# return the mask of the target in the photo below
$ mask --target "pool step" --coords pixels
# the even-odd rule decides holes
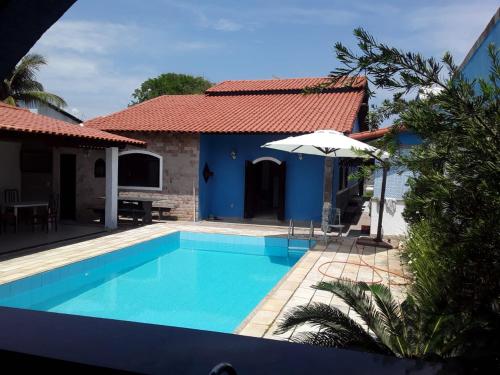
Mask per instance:
[[[312,247],[312,243],[314,236],[314,227],[312,219],[310,223],[309,233],[308,235],[304,234],[295,234],[295,227],[293,219],[290,219],[288,231],[287,242],[288,249],[297,249],[297,247],[290,246],[290,241],[296,239],[303,239],[308,240],[308,247],[306,248],[299,247],[299,249],[304,249],[305,251],[311,248]]]
[[[290,258],[299,258],[303,256],[306,252],[309,249],[303,248],[297,248],[295,249],[289,249],[287,255]]]

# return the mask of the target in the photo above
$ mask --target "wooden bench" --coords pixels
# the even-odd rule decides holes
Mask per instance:
[[[145,215],[145,210],[144,210],[140,208],[130,208],[126,207],[128,208],[119,208],[118,211],[118,215],[131,218],[133,219],[133,224],[137,226],[138,220],[139,218],[143,219]],[[99,216],[99,222],[102,224],[106,223],[105,222],[105,209],[103,208],[92,208],[92,210],[95,214]]]
[[[168,217],[171,211],[171,207],[154,206],[152,208],[152,213],[158,215],[158,219],[160,220],[164,218],[165,216]]]

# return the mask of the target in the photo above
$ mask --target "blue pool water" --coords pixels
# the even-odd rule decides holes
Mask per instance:
[[[258,237],[182,232],[172,234],[125,248],[115,252],[93,258],[0,286],[0,305],[46,311],[158,324],[226,332],[232,332],[303,254],[303,251],[292,251],[287,248],[287,239],[272,237]],[[307,248],[308,241],[294,240],[293,246]]]

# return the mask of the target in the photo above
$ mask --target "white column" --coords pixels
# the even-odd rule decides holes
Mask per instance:
[[[118,147],[110,147],[106,149],[106,189],[105,212],[105,228],[108,230],[112,230],[117,228],[117,222],[118,186]]]

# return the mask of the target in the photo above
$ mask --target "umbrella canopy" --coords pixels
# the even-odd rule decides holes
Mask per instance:
[[[319,130],[313,133],[291,137],[284,139],[267,143],[260,147],[275,149],[293,153],[310,154],[333,158],[368,158],[372,157],[381,162],[383,169],[382,187],[380,200],[378,224],[376,242],[382,244],[382,223],[388,165],[384,159],[389,159],[389,154],[367,144],[351,138],[338,131],[330,130]],[[331,173],[327,173],[327,168],[332,168],[327,163],[325,158],[325,164],[322,223],[323,229],[328,224],[330,212],[332,204],[331,200],[332,196],[330,190],[333,181],[333,177]],[[361,153],[358,151],[365,151],[368,153]]]
[[[370,156],[361,154],[355,151],[361,150],[369,152],[371,154],[375,154],[379,152],[377,148],[349,137],[340,132],[332,130],[320,130],[313,133],[298,136],[290,137],[280,140],[267,143],[260,147],[275,149],[295,153],[309,154],[329,157],[352,158],[368,157]]]

